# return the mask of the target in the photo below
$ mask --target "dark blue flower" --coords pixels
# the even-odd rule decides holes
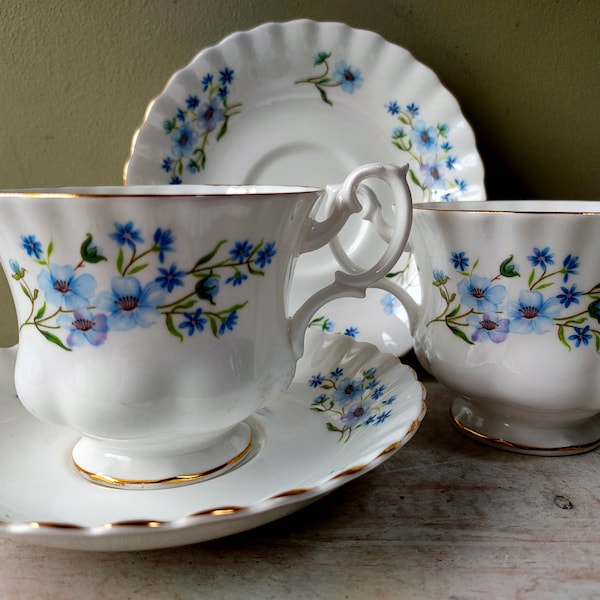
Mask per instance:
[[[213,75],[209,73],[208,72],[201,80],[201,82],[203,86],[203,91],[206,92],[211,84],[213,80]]]
[[[172,185],[177,185],[182,184],[182,181],[180,177],[175,175],[173,176],[172,176],[169,183]]]
[[[446,168],[449,170],[454,170],[456,167],[457,157],[449,156],[446,160]]]
[[[391,416],[392,412],[393,411],[390,410],[383,412],[376,417],[374,425],[379,425],[385,422],[385,420]]]
[[[175,286],[184,286],[183,279],[182,278],[187,274],[183,271],[178,270],[176,265],[174,262],[169,269],[161,268],[158,269],[161,275],[154,280],[159,283],[160,283],[162,288],[166,288],[169,293],[171,293]]]
[[[194,109],[198,107],[200,103],[200,101],[199,97],[194,95],[190,95],[186,100],[186,106],[190,109]]]
[[[570,254],[563,260],[563,267],[560,272],[564,274],[563,281],[565,284],[568,280],[569,275],[573,275],[578,274],[579,262],[579,257]]]
[[[170,229],[164,230],[157,228],[153,237],[154,242],[153,251],[159,252],[159,259],[160,263],[163,263],[165,257],[163,253],[175,251],[175,250],[172,246],[175,241]]]
[[[220,86],[218,90],[218,96],[223,100],[225,100],[227,98],[229,91],[228,87],[226,86]]]
[[[339,367],[336,367],[335,370],[331,371],[330,373],[330,377],[334,379],[337,379],[343,375],[343,368]]]
[[[382,404],[385,405],[390,405],[394,403],[397,399],[397,395],[393,395],[388,398],[382,401]]]
[[[41,243],[40,243],[33,234],[28,236],[21,236],[22,243],[21,246],[26,250],[28,255],[34,257],[39,260],[43,252]]]
[[[312,375],[310,381],[309,379],[308,385],[315,388],[320,387],[323,383],[323,376],[320,372],[316,375]]]
[[[184,312],[185,320],[180,323],[179,328],[183,329],[188,328],[188,336],[192,335],[197,331],[203,331],[206,323],[207,323],[207,319],[202,316],[202,309],[198,308],[193,314],[189,312]]]
[[[358,328],[354,327],[349,327],[345,329],[344,334],[344,335],[352,338],[356,338],[359,333],[359,332]]]
[[[546,247],[541,250],[537,247],[533,249],[534,254],[527,257],[534,267],[539,265],[544,271],[548,265],[554,265],[554,254],[550,253],[549,247]]]
[[[397,101],[390,101],[385,107],[388,112],[392,115],[396,115],[400,112],[400,107]]]
[[[453,265],[455,269],[460,269],[461,272],[464,272],[469,265],[469,260],[464,251],[459,252],[453,252],[451,256],[450,261]]]
[[[230,84],[231,84],[233,80],[234,70],[230,69],[226,67],[221,71],[219,72],[220,78],[219,76],[219,80],[223,85]]]
[[[249,278],[244,274],[239,271],[236,271],[233,275],[225,280],[225,284],[231,283],[234,287],[242,285],[245,280]]]
[[[182,122],[182,123],[186,121],[186,113],[180,108],[177,110],[176,117],[177,120]]]
[[[463,192],[467,191],[468,187],[468,183],[464,180],[454,179],[454,183],[456,187],[457,187],[459,192]]]
[[[109,237],[117,241],[118,245],[121,246],[128,245],[131,249],[135,249],[136,243],[142,243],[144,242],[139,229],[134,229],[134,225],[132,221],[130,221],[125,224],[115,223],[115,232],[109,235]]]
[[[410,104],[406,106],[406,111],[413,117],[418,115],[419,113],[419,107],[413,103]]]
[[[440,148],[446,152],[449,152],[453,147],[449,141],[446,141],[441,144]],[[456,158],[453,160],[456,161]]]
[[[576,291],[576,285],[572,285],[570,289],[568,289],[565,287],[561,286],[562,293],[556,296],[567,309],[571,304],[579,304],[579,300],[578,297],[583,295],[582,292]]]
[[[254,262],[262,268],[264,268],[266,264],[271,264],[272,260],[276,253],[275,246],[275,242],[267,242],[257,253],[257,257]]]
[[[241,263],[248,259],[253,247],[248,240],[241,242],[236,242],[234,248],[229,251],[229,253],[234,261]]]
[[[590,327],[586,325],[584,328],[582,328],[575,326],[574,329],[575,333],[569,336],[568,339],[574,341],[576,349],[582,344],[587,346],[592,338],[592,335],[589,333]]]
[[[371,396],[373,400],[377,400],[381,398],[385,392],[386,386],[382,384],[375,388],[372,393],[372,396]]]
[[[167,173],[172,171],[173,167],[173,159],[170,157],[166,157],[168,158],[163,159],[162,165],[162,169],[166,171]]]
[[[237,323],[238,317],[237,311],[232,311],[227,317],[224,321],[223,320],[219,329],[219,335],[223,335],[227,330],[233,331],[234,328]]]

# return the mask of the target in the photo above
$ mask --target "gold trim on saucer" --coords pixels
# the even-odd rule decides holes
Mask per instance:
[[[224,463],[208,470],[189,474],[183,474],[161,479],[150,479],[146,480],[124,479],[115,477],[102,473],[94,473],[87,470],[82,467],[73,459],[73,463],[78,472],[85,478],[93,482],[111,487],[120,488],[151,487],[190,484],[206,478],[215,474],[222,470],[227,469],[237,463],[249,453],[253,444],[253,439],[251,434],[248,445],[239,453]]]

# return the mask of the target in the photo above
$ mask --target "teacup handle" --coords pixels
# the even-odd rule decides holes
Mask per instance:
[[[336,259],[344,271],[336,271],[333,282],[320,290],[307,299],[290,320],[290,336],[295,353],[298,357],[302,355],[304,335],[311,318],[320,307],[333,300],[343,297],[365,297],[366,289],[385,277],[398,261],[407,242],[412,222],[412,201],[411,194],[406,178],[408,165],[401,166],[373,163],[355,169],[346,179],[336,195],[332,211],[324,221],[309,220],[305,232],[305,236],[300,248],[300,254],[313,251],[331,242],[335,238],[351,215],[359,212],[364,208],[362,202],[366,202],[366,214],[363,218],[384,222],[383,217],[375,216],[382,208],[379,202],[367,195],[365,201],[363,197],[359,200],[358,189],[363,181],[374,178],[384,182],[391,188],[394,204],[394,226],[385,234],[387,245],[386,250],[372,267],[364,269],[346,255],[342,261]]]

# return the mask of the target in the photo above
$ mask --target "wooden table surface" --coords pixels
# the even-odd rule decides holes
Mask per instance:
[[[163,599],[176,600],[224,598],[228,599],[279,598],[304,599],[341,598],[374,600],[390,598],[475,599],[575,599],[600,598],[600,450],[577,456],[552,458],[524,456],[490,448],[461,436],[449,423],[450,393],[436,382],[424,378],[428,392],[428,414],[413,440],[381,466],[296,514],[257,529],[226,538],[192,546],[155,551],[123,553],[74,552],[26,545],[12,540],[0,539],[0,598],[8,600]]]

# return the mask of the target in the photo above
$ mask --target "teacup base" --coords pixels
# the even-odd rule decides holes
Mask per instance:
[[[511,411],[510,419],[498,412],[484,410],[481,406],[462,397],[456,397],[450,407],[450,418],[455,427],[467,437],[502,450],[523,454],[543,456],[564,456],[585,453],[600,446],[600,417],[596,416],[565,424],[551,423],[541,424],[532,419],[530,415],[519,415],[519,411]],[[525,417],[520,421],[518,416]]]
[[[72,449],[72,459],[74,467],[81,476],[91,482],[113,488],[124,489],[156,489],[181,486],[208,480],[222,475],[239,466],[251,457],[253,445],[252,430],[248,424],[241,423],[212,445],[195,450],[178,453],[173,449],[173,444],[154,445],[152,452],[133,452],[129,455],[120,449],[118,453],[104,441],[83,436]]]

